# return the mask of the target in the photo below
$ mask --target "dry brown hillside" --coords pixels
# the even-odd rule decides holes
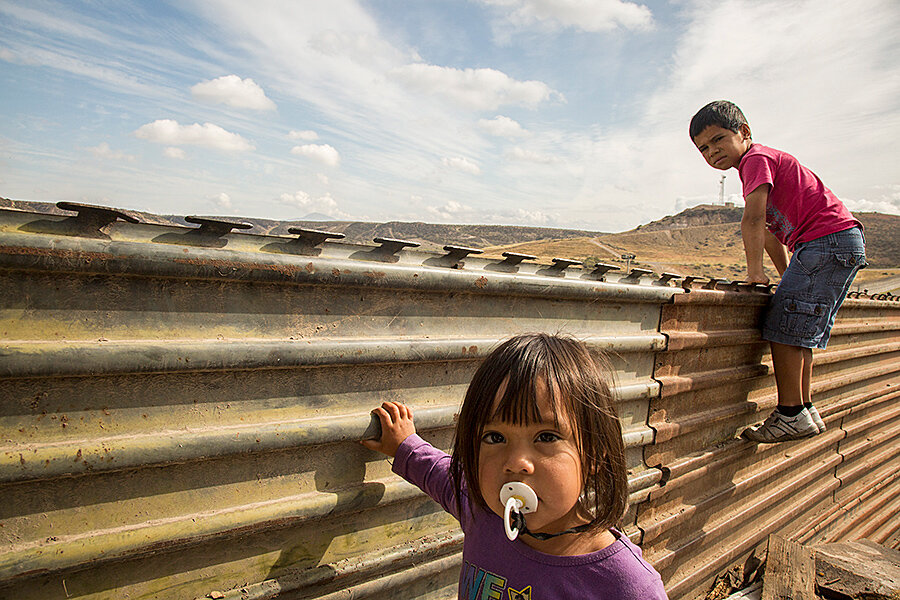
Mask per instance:
[[[559,257],[577,259],[588,263],[601,262],[624,265],[623,254],[633,254],[637,257],[630,262],[656,271],[722,277],[730,279],[742,279],[745,274],[745,261],[740,232],[741,208],[704,205],[688,209],[677,215],[667,217],[627,232],[560,240],[544,240],[489,248],[489,254],[496,255],[508,251],[535,255],[544,259]],[[875,213],[856,213],[856,217],[864,224],[867,240],[867,252],[870,268],[863,270],[858,277],[859,283],[900,275],[900,237],[896,233],[900,227],[900,216]],[[777,274],[767,258],[766,262],[768,274],[773,277]]]

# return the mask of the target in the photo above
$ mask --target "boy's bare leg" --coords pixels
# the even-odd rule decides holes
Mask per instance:
[[[755,442],[769,443],[801,439],[815,435],[826,429],[816,423],[811,412],[804,407],[804,399],[809,397],[812,361],[812,354],[809,349],[774,342],[770,342],[777,389],[778,406],[759,427],[746,429],[740,436]]]
[[[804,403],[804,388],[808,398],[809,390],[809,376],[805,367],[807,362],[811,374],[812,359],[810,351],[810,361],[804,361],[804,347],[792,346],[775,342],[770,342],[779,405],[786,406],[798,406]]]
[[[813,362],[813,353],[811,348],[801,348],[803,356],[803,361],[801,385],[802,400],[804,404],[811,404],[811,377]]]

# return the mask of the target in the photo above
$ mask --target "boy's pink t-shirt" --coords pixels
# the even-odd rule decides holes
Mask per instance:
[[[738,168],[745,197],[762,184],[770,184],[766,213],[767,228],[792,252],[798,243],[810,241],[826,235],[861,225],[844,205],[819,179],[812,171],[800,164],[795,157],[784,152],[754,143],[743,156]]]

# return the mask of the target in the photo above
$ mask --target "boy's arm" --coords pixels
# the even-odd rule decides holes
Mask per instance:
[[[765,249],[772,261],[779,275],[782,276],[788,265],[789,258],[786,246],[779,241],[772,233],[766,230]]]
[[[745,197],[745,206],[741,223],[741,233],[746,256],[749,282],[766,284],[770,281],[763,271],[763,252],[766,246],[766,226],[765,219],[769,188],[769,184],[764,184],[757,187]]]

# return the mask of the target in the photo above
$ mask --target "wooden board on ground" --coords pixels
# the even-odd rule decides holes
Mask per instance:
[[[866,540],[819,545],[814,547],[818,583],[819,587],[833,593],[838,596],[875,600],[900,598],[900,552]]]
[[[768,537],[768,547],[761,600],[816,600],[815,589],[815,560],[812,550],[779,535],[773,534]]]

